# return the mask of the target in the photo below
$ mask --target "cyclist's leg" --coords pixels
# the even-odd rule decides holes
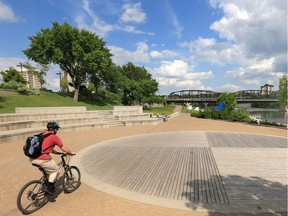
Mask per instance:
[[[50,160],[34,160],[30,162],[33,164],[35,164],[42,167],[49,176],[48,179],[48,192],[53,192],[55,191],[55,187],[54,185],[58,175],[58,168],[59,168],[55,161],[52,159]]]

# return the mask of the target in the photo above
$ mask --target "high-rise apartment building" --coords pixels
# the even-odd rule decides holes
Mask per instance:
[[[28,88],[33,89],[40,90],[42,87],[41,82],[40,84],[39,78],[35,75],[31,73],[27,73],[29,72],[26,70],[22,70],[20,73],[27,82],[27,84]]]

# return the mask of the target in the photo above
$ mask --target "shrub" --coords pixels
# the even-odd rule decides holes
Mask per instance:
[[[247,112],[243,109],[238,109],[234,110],[230,113],[229,120],[233,121],[246,122],[250,122],[252,120]]]
[[[201,113],[200,112],[202,111],[192,110],[191,109],[191,114],[189,114],[193,117],[200,117]]]
[[[248,122],[252,121],[248,113],[243,109],[239,109],[231,111],[225,110],[216,110],[215,108],[209,109],[211,108],[206,108],[202,111],[197,112],[199,113],[193,112],[192,111],[191,116],[202,118],[213,119],[217,119],[233,121]]]
[[[2,83],[0,86],[0,87],[4,89],[11,89],[16,90],[23,94],[30,95],[38,95],[41,93],[38,90],[30,89],[24,84],[19,82],[17,82],[13,80],[10,81],[5,83]]]

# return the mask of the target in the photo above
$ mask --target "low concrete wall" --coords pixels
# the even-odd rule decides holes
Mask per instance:
[[[118,116],[123,116],[135,114],[142,114],[143,112],[143,107],[141,106],[114,106],[113,109],[113,115]]]
[[[136,120],[149,119],[151,118],[149,113],[144,113],[146,114],[139,114],[125,115],[117,116],[118,120]]]
[[[132,120],[124,121],[126,126],[130,126],[143,125],[156,125],[163,121],[162,119],[156,118],[153,119],[153,118],[149,119],[137,120]]]
[[[27,107],[15,108],[15,113],[21,114],[24,113],[26,114],[35,113],[43,114],[48,113],[71,113],[82,112],[86,112],[86,107],[84,106],[73,106],[71,107]]]

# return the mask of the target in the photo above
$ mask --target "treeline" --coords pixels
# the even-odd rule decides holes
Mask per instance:
[[[61,89],[64,93],[69,91],[69,86],[73,87],[73,100],[78,102],[79,93],[89,97],[94,97],[97,101],[104,97],[120,98],[123,104],[128,105],[148,103],[164,103],[164,98],[156,95],[158,88],[158,83],[144,67],[135,66],[131,61],[125,65],[117,66],[112,60],[112,55],[106,45],[105,41],[95,34],[84,29],[80,30],[71,26],[65,22],[62,26],[55,21],[50,28],[41,29],[36,35],[29,37],[30,43],[29,48],[23,51],[28,58],[39,64],[34,68],[28,63],[23,64],[27,71],[36,74],[43,86],[45,83],[45,76],[49,69],[48,65],[53,64],[58,65],[63,73],[60,84]],[[11,68],[2,72],[4,82],[4,86],[14,86],[20,83],[22,88],[26,81],[21,79],[15,68]]]

